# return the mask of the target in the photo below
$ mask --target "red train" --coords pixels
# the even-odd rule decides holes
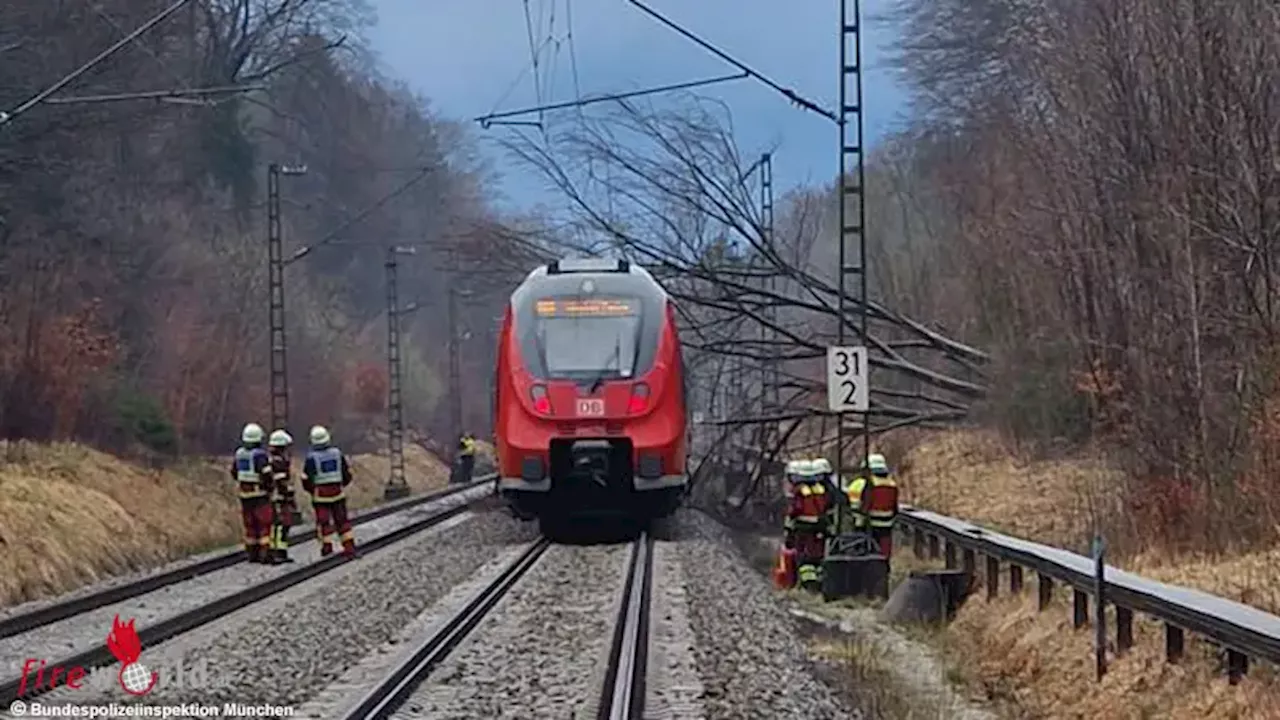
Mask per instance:
[[[689,488],[686,470],[687,389],[673,301],[649,272],[624,260],[567,259],[536,268],[514,292],[508,305],[499,338],[495,387],[495,435],[499,469],[499,491],[519,517],[540,520],[544,534],[556,535],[584,520],[617,519],[642,523],[672,514]]]

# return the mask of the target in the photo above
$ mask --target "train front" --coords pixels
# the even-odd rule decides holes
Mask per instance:
[[[647,272],[622,263],[612,272],[565,272],[557,264],[534,272],[512,297],[500,360],[496,435],[503,494],[520,515],[539,518],[546,534],[557,534],[567,526],[600,519],[647,520],[668,515],[677,507],[686,489],[685,392],[678,338],[669,297]]]

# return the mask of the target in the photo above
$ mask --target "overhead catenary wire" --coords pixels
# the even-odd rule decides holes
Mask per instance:
[[[574,88],[575,100],[581,101],[582,97],[580,78],[576,55],[576,51],[573,30],[572,0],[565,0],[566,10],[567,42],[569,50],[573,84]]]
[[[133,31],[73,71],[39,92],[8,112],[0,111],[0,126],[6,125],[56,93],[163,21],[187,4],[190,0],[178,0],[174,4],[166,8],[145,22]]]
[[[728,54],[722,50],[666,17],[638,0],[629,0],[629,2],[664,25],[731,65],[786,97],[800,107],[823,116],[838,123],[839,118],[835,113],[800,95],[794,90],[783,86]]]
[[[490,114],[474,118],[475,122],[486,128],[493,124],[495,120],[534,113],[541,113],[555,110],[576,108],[603,102],[627,99],[637,97],[717,84],[747,78],[748,74],[744,72],[735,74],[661,86],[635,91],[590,97],[579,100],[555,103]]]
[[[89,104],[151,99],[160,100],[181,100],[200,96],[265,90],[267,86],[262,84],[218,86],[203,88],[173,89],[106,94],[50,98],[42,101],[46,104],[55,105]]]
[[[523,0],[523,7],[530,54],[535,95],[535,100],[540,106],[543,102],[541,87],[541,79],[539,75],[539,60],[540,48],[535,46],[534,29],[529,7],[529,0]],[[539,112],[539,123],[543,118]]]
[[[436,168],[432,166],[427,166],[420,169],[419,173],[403,183],[359,213],[346,221],[315,243],[300,248],[290,257],[284,260],[282,264],[286,267],[308,255],[313,251],[321,247],[329,245],[340,239],[345,232],[359,222],[376,212],[389,202],[413,187],[430,175]]]

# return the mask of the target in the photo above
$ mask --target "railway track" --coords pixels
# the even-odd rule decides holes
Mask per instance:
[[[337,568],[348,562],[341,554],[335,554],[299,566],[238,591],[139,628],[138,634],[144,649],[181,635],[289,588]],[[171,571],[11,618],[13,630],[6,637],[12,637],[33,629],[162,589],[236,564],[244,559],[243,550],[230,552]],[[361,552],[368,552],[389,546],[466,512],[485,497],[477,497],[426,514],[388,532],[361,542]],[[468,491],[473,491],[493,482],[490,477],[469,484],[387,505],[366,513],[353,522],[361,523],[416,509],[433,502],[444,501]],[[103,643],[48,664],[89,669],[113,665],[117,660]],[[0,699],[10,702],[30,699],[44,693],[46,689],[29,687],[23,691],[22,677],[13,677],[0,684]]]
[[[515,587],[552,545],[545,537],[530,544],[500,572],[496,578],[478,592],[403,658],[357,701],[342,713],[343,720],[386,720],[394,716],[401,706],[430,675],[486,618],[494,607]],[[653,571],[653,540],[646,532],[633,542],[598,708],[597,720],[640,720],[644,714],[649,633],[649,613]]]
[[[109,605],[114,604],[146,594],[244,562],[248,557],[242,548],[225,551],[208,558],[87,594],[0,619],[0,639],[14,636]],[[382,505],[354,514],[352,524],[357,526],[431,502],[437,501],[492,482],[494,476],[490,475],[470,483]],[[295,529],[289,533],[290,544],[314,538],[315,525],[306,525]]]

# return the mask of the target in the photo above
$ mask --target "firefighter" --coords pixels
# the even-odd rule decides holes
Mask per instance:
[[[842,493],[836,481],[831,463],[826,458],[819,458],[813,461],[815,472],[819,474],[825,492],[829,498],[827,528],[828,526],[828,537],[835,532],[837,525],[837,511]]]
[[[468,432],[463,434],[460,439],[458,447],[459,473],[458,483],[463,484],[470,483],[474,467],[475,455],[475,441],[472,435]]]
[[[792,489],[787,519],[787,528],[791,538],[791,546],[795,551],[798,580],[802,588],[815,589],[820,585],[822,562],[825,555],[825,544],[829,530],[829,509],[832,499],[828,494],[817,464],[811,460],[796,462],[788,468]]]
[[[288,554],[289,530],[294,524],[297,511],[295,495],[291,482],[291,460],[290,451],[293,441],[292,437],[283,429],[272,432],[268,442],[273,494],[272,499],[273,519],[271,541],[271,562],[276,563],[289,563],[293,561]]]
[[[343,554],[350,558],[355,556],[355,544],[346,502],[345,489],[353,481],[348,459],[338,448],[331,445],[330,433],[325,427],[316,425],[310,429],[311,450],[306,457],[303,470],[303,488],[311,497],[316,520],[317,535],[321,543],[321,556],[331,555],[334,549],[329,540],[330,535],[339,535],[343,548]]]
[[[268,453],[263,448],[264,432],[261,426],[255,423],[248,423],[243,427],[240,447],[236,450],[230,472],[232,478],[237,484],[244,526],[244,542],[249,563],[269,563],[269,549],[272,520],[271,497],[271,473]]]
[[[883,454],[874,453],[867,456],[863,466],[865,471],[848,486],[847,496],[855,530],[869,532],[879,546],[881,553],[887,561],[891,558],[894,526],[898,512],[898,490]]]

